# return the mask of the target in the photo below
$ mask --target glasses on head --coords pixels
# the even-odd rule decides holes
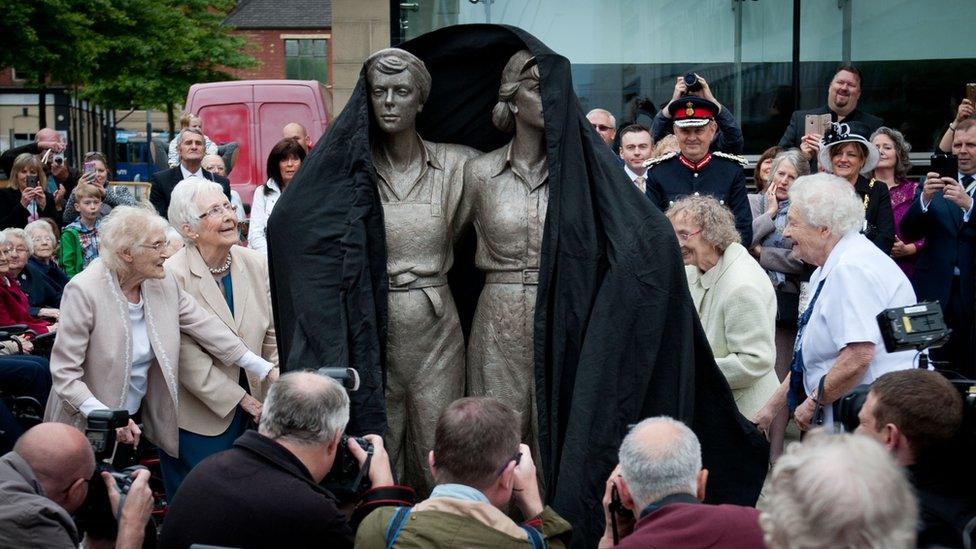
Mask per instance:
[[[501,476],[504,472],[510,462],[514,461],[517,467],[519,464],[522,456],[522,452],[517,452],[503,463],[497,472],[495,476]]]
[[[680,242],[686,242],[692,237],[701,233],[702,229],[692,232],[680,231],[676,232],[677,237]]]
[[[211,208],[199,216],[199,219],[203,219],[208,217],[217,218],[227,211],[227,213],[236,214],[236,206],[226,201],[224,204],[218,205]]]
[[[139,247],[151,249],[158,253],[164,250],[169,246],[170,242],[169,240],[164,240],[162,241],[158,241],[152,244],[140,244]]]

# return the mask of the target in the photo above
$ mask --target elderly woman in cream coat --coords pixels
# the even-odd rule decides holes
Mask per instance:
[[[731,212],[712,197],[693,196],[677,201],[666,213],[675,229],[685,265],[691,294],[717,364],[729,383],[740,413],[749,418],[764,404],[777,389],[778,381],[774,371],[775,351],[774,341],[776,309],[775,292],[765,272],[742,245]]]
[[[177,404],[180,381],[181,333],[190,336],[222,362],[240,365],[259,378],[277,377],[272,364],[248,350],[244,342],[218,318],[198,305],[195,299],[178,284],[175,276],[163,268],[167,256],[166,221],[150,210],[137,207],[122,206],[114,209],[101,226],[100,258],[71,280],[64,290],[59,332],[51,356],[52,390],[44,420],[67,423],[83,430],[88,414],[97,409],[125,409],[133,416],[141,416],[146,436],[168,456],[179,456]],[[138,445],[141,429],[131,418],[127,426],[118,430],[119,442]]]
[[[181,288],[194,297],[202,308],[215,315],[250,348],[272,363],[278,362],[271,307],[267,257],[265,253],[238,246],[236,211],[217,183],[201,178],[189,178],[178,183],[172,193],[167,217],[184,240],[185,246],[166,261],[165,266],[176,278]],[[228,449],[244,431],[250,419],[258,420],[266,387],[259,377],[211,353],[191,337],[183,335],[180,354],[179,427],[180,454],[177,459],[161,457],[163,470],[170,482],[166,492],[174,491],[193,467],[213,453]]]

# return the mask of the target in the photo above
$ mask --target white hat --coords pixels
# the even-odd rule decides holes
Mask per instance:
[[[848,123],[838,123],[834,122],[832,128],[822,137],[821,146],[818,156],[818,163],[829,173],[835,173],[830,159],[830,152],[833,147],[844,143],[853,142],[862,144],[867,151],[867,157],[863,166],[860,171],[861,174],[866,174],[872,171],[876,166],[880,157],[877,147],[866,138],[863,134],[853,131]],[[861,132],[862,128],[858,124],[854,129]]]

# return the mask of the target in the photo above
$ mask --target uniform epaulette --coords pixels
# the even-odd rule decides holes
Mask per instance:
[[[642,166],[645,168],[655,165],[663,161],[677,156],[679,154],[673,151],[663,155],[650,159],[644,162]]]
[[[727,159],[739,163],[743,166],[748,166],[748,160],[743,157],[731,154],[716,151],[711,154],[718,157]]]

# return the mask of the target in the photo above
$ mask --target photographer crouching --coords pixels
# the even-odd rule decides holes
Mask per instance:
[[[281,376],[272,386],[265,401],[258,432],[249,431],[237,439],[231,449],[214,455],[201,462],[185,479],[171,504],[163,528],[160,545],[165,548],[185,548],[195,543],[229,547],[352,547],[355,535],[351,524],[340,510],[337,498],[320,484],[332,468],[343,443],[362,469],[369,460],[367,475],[373,488],[361,495],[353,516],[363,516],[373,508],[384,505],[412,505],[414,492],[409,488],[395,485],[387,453],[379,436],[367,434],[361,442],[342,436],[349,418],[350,400],[343,386],[331,378],[313,372],[293,372]]]
[[[13,450],[0,458],[0,539],[6,547],[77,547],[82,539],[72,517],[86,500],[96,467],[95,455],[85,435],[71,426],[59,423],[43,423],[28,430],[18,441]],[[131,474],[134,478],[123,501],[119,494],[115,478],[107,471],[100,475],[107,489],[112,513],[118,520],[118,532],[115,547],[119,549],[134,549],[142,546],[145,529],[153,508],[152,494],[148,485],[149,471],[140,470]]]
[[[945,376],[933,371],[914,369],[885,374],[872,383],[857,417],[856,434],[867,436],[881,443],[901,466],[905,467],[919,500],[918,545],[922,547],[944,547],[971,546],[975,543],[976,503],[970,474],[971,449],[965,445],[972,442],[972,432],[959,432],[963,425],[964,405],[960,392]],[[961,383],[966,391],[972,382],[966,381]],[[970,398],[969,405],[972,414],[973,402]]]

